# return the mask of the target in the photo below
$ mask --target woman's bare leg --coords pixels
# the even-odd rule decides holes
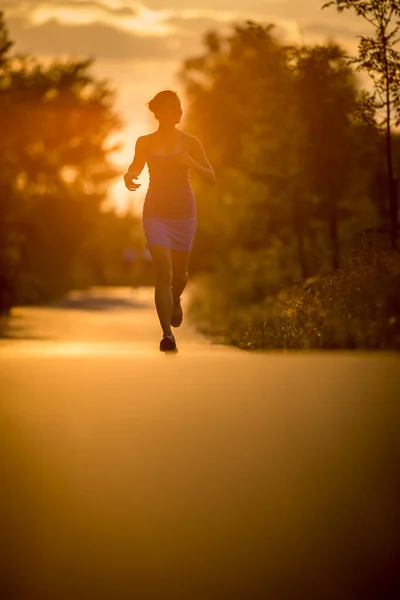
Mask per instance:
[[[173,272],[172,285],[172,291],[174,303],[178,301],[185,288],[187,284],[188,278],[188,268],[190,256],[190,252],[184,252],[171,249],[172,268]]]
[[[172,284],[172,270],[171,249],[166,246],[150,246],[149,249],[154,263],[156,279],[155,290],[155,302],[158,315],[164,335],[172,335],[171,326],[171,318],[173,305]]]

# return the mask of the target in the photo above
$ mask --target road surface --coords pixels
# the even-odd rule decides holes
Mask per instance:
[[[400,469],[399,416],[400,384],[400,356],[393,354],[319,353],[250,353],[211,343],[195,332],[186,319],[176,332],[179,354],[168,355],[158,352],[160,333],[150,289],[100,289],[72,293],[57,306],[15,309],[4,339],[0,340],[0,365],[3,514],[2,538],[5,599],[22,600],[354,600],[398,598]]]

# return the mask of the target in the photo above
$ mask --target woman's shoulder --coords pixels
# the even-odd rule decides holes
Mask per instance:
[[[136,141],[136,150],[140,152],[147,153],[149,150],[151,146],[151,142],[152,136],[154,134],[144,134],[146,135],[139,136]]]
[[[148,143],[153,135],[155,135],[152,133],[150,134],[146,134],[138,137],[136,142],[143,145]]]
[[[200,140],[194,135],[188,133],[181,130],[181,132],[184,136],[184,140],[189,147],[197,146],[200,144]]]

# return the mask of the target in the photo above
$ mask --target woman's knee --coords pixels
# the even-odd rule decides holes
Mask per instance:
[[[173,273],[173,283],[177,285],[178,284],[182,284],[186,285],[186,284],[188,280],[188,272],[181,272],[177,273]]]
[[[173,268],[168,265],[164,265],[161,267],[160,265],[156,270],[156,282],[163,285],[170,286],[172,285],[172,280],[173,276],[172,269]]]

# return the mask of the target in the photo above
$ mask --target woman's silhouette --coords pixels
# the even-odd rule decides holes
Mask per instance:
[[[147,105],[159,123],[157,131],[137,139],[134,158],[124,177],[126,187],[131,191],[135,191],[140,185],[133,182],[139,176],[147,162],[149,170],[150,180],[143,208],[143,227],[154,265],[156,277],[155,294],[155,303],[163,334],[160,344],[160,351],[176,350],[176,342],[170,326],[179,327],[183,317],[180,299],[181,295],[187,284],[189,259],[197,226],[197,220],[195,200],[189,177],[189,169],[195,169],[202,178],[210,183],[215,183],[215,174],[198,139],[176,128],[182,117],[181,103],[177,94],[169,89],[158,93]]]

